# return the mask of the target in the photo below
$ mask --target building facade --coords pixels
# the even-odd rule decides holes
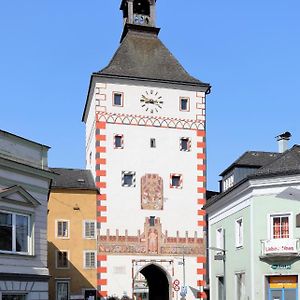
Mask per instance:
[[[256,152],[247,152],[226,170],[222,174],[222,189],[220,194],[210,199],[206,206],[208,217],[209,245],[209,276],[210,296],[212,300],[224,299],[224,292],[227,299],[238,299],[292,300],[299,299],[300,248],[300,146],[296,146],[282,153]],[[230,185],[225,182],[232,176]]]
[[[98,261],[98,277],[97,282],[98,296],[102,298],[107,296],[128,297],[138,299],[170,299],[184,296],[188,299],[205,298],[203,290],[205,285],[204,276],[206,272],[204,236],[205,221],[202,207],[205,202],[206,179],[205,122],[205,102],[211,86],[190,76],[158,38],[159,29],[155,23],[156,0],[139,1],[123,0],[121,5],[124,21],[124,29],[121,38],[121,44],[107,67],[93,74],[91,78],[83,119],[86,125],[86,152],[87,168],[92,171],[100,194],[97,199]]]
[[[51,179],[53,175],[48,168],[47,157],[49,147],[28,140],[4,131],[0,130],[0,300],[29,300],[33,299],[48,300],[48,287],[49,273],[47,263],[47,204]]]
[[[56,173],[51,189],[48,208],[48,254],[49,270],[51,277],[49,284],[49,299],[54,300],[76,299],[81,300],[96,300],[97,278],[97,250],[96,227],[96,198],[98,193],[91,172],[87,170],[56,168],[50,169]]]

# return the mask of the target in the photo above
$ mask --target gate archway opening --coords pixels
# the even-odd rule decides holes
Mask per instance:
[[[170,286],[169,277],[166,271],[162,268],[154,264],[150,264],[141,269],[134,279],[134,299],[139,300],[170,300],[170,293],[171,291]]]

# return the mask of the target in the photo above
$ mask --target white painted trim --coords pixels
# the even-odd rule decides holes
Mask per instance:
[[[277,212],[275,213],[268,213],[267,216],[267,223],[268,229],[267,231],[268,239],[273,239],[272,234],[272,226],[271,219],[274,217],[279,216],[277,217],[287,216],[289,219],[289,239],[293,239],[293,219],[294,217],[293,212]]]
[[[70,252],[69,250],[65,250],[59,249],[61,250],[56,250],[55,255],[55,265],[56,269],[63,269],[65,270],[70,268]],[[67,252],[67,258],[68,266],[66,267],[58,267],[58,263],[57,265],[58,259],[58,252]]]
[[[84,250],[83,253],[83,268],[86,269],[96,269],[97,267],[97,251],[95,250]],[[86,254],[88,253],[94,253],[95,257],[95,265],[94,267],[88,266],[86,266]]]
[[[1,212],[5,214],[10,214],[12,217],[12,251],[0,250],[0,254],[8,254],[21,255],[19,256],[26,255],[33,255],[34,244],[33,233],[32,214],[28,213],[29,214],[23,213],[24,212],[20,213],[18,211],[14,211],[4,210],[1,209],[0,212]],[[16,215],[27,217],[27,222],[28,232],[27,239],[28,251],[26,252],[17,252],[16,249]]]
[[[70,220],[62,219],[56,219],[55,222],[55,237],[58,239],[70,239]],[[68,226],[67,230],[68,236],[58,236],[58,223],[60,222],[67,222],[67,226]]]
[[[211,226],[212,225],[219,222],[219,221],[223,220],[232,215],[236,213],[249,206],[250,206],[251,202],[251,199],[247,198],[247,199],[239,201],[234,202],[229,205],[221,210],[214,214],[209,216],[209,221],[211,222]]]
[[[84,239],[93,240],[97,239],[96,238],[96,229],[97,231],[96,224],[96,220],[86,219],[88,220],[84,220],[82,221],[83,223],[83,230],[82,235]],[[86,234],[86,222],[94,223],[94,236],[92,237],[87,237]]]
[[[235,220],[235,245],[236,249],[241,249],[239,248],[243,247],[244,243],[244,222],[243,217],[241,217]],[[239,235],[238,236],[239,230],[238,232],[239,226],[239,221],[242,221],[240,222],[241,226],[241,235],[242,233],[241,243],[238,239]]]

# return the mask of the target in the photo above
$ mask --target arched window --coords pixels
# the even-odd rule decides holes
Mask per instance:
[[[138,14],[150,16],[150,4],[148,0],[135,0],[133,3],[133,12],[134,14]]]

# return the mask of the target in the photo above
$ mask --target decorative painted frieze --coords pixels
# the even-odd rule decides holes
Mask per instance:
[[[107,230],[106,235],[100,235],[99,240],[99,253],[109,255],[140,255],[177,256],[175,255],[181,256],[183,253],[187,256],[197,256],[205,254],[205,248],[204,239],[197,237],[197,233],[195,232],[194,237],[189,237],[186,233],[186,237],[180,237],[178,231],[176,237],[169,237],[167,231],[163,235],[162,230],[162,226],[159,218],[154,219],[146,218],[144,225],[144,231],[142,234],[139,230],[136,236],[129,236],[126,229],[124,236],[119,235],[118,229],[115,235],[111,235],[109,230]]]

